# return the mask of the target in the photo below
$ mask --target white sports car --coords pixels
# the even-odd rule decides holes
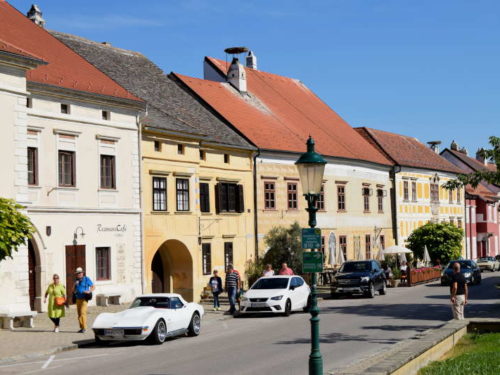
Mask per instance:
[[[117,313],[102,313],[98,315],[93,324],[93,329],[97,344],[106,341],[139,341],[148,339],[151,343],[162,344],[168,337],[186,334],[193,336],[199,335],[201,327],[201,319],[204,313],[203,307],[196,303],[188,303],[178,294],[148,294],[136,298],[128,309]]]
[[[283,314],[287,317],[293,311],[301,310],[307,311],[310,305],[310,294],[311,292],[309,287],[302,277],[293,275],[291,276],[275,276],[263,277],[259,279],[253,284],[249,290],[245,292],[241,299],[241,313],[259,313],[266,312]]]

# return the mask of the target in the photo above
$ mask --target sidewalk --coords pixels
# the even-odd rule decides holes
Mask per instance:
[[[72,306],[71,308],[66,310],[66,317],[61,319],[60,333],[56,333],[52,332],[54,326],[45,313],[39,313],[34,321],[35,328],[17,328],[13,331],[0,329],[0,363],[35,357],[61,351],[74,349],[81,345],[93,343],[94,339],[94,335],[91,329],[88,329],[86,333],[77,333],[79,327],[77,318],[76,307]],[[90,328],[97,315],[103,312],[114,312],[121,311],[127,308],[128,304],[124,305],[111,305],[107,307],[103,307],[93,306],[88,308],[88,327]],[[206,311],[202,322],[215,321],[224,317],[223,311],[215,312],[205,306]]]

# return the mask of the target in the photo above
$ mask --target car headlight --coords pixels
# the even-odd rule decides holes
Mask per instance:
[[[369,282],[370,280],[371,279],[367,276],[363,277],[361,277],[361,282]]]
[[[469,277],[471,276],[471,273],[469,272],[465,273],[464,272],[464,277],[468,278]]]
[[[278,301],[282,299],[283,297],[283,295],[279,295],[281,296],[276,296],[269,299],[273,300]]]
[[[240,299],[243,303],[243,301],[248,301],[248,298],[243,295],[242,296],[241,294]]]

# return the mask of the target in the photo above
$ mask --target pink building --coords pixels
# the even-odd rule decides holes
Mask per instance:
[[[465,201],[466,221],[465,227],[467,240],[466,247],[467,258],[476,259],[483,256],[494,256],[500,254],[500,224],[499,220],[500,198],[500,186],[489,184],[483,182],[475,188],[471,186],[466,186],[466,197]],[[451,147],[441,152],[441,155],[462,170],[465,175],[479,170],[496,170],[496,165],[489,163],[478,155],[474,158],[467,155],[467,151],[463,148],[459,150],[456,143],[452,142]]]

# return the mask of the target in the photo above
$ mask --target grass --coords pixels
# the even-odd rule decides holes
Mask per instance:
[[[496,375],[500,374],[500,333],[490,333],[488,334],[469,334],[464,336],[455,346],[450,352],[445,355],[441,361],[434,362],[419,371],[418,375]]]

